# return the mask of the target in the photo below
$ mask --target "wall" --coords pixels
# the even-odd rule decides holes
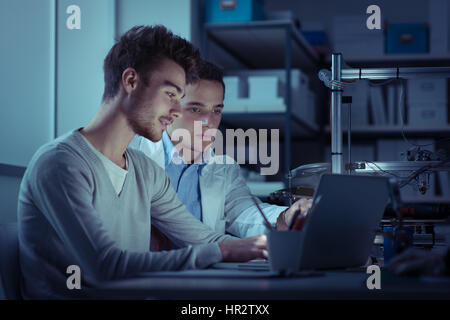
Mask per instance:
[[[52,138],[54,130],[53,124],[54,92],[54,45],[52,39],[54,39],[54,27],[52,23],[54,15],[53,1],[13,0],[2,0],[0,4],[0,26],[2,47],[1,51],[0,68],[2,75],[0,79],[0,99],[1,103],[0,112],[0,163],[25,166],[38,147]]]
[[[189,40],[191,39],[191,0],[131,0],[117,0],[117,30],[118,34],[121,34],[133,26],[138,25],[162,24],[171,29],[173,33],[181,36]]]
[[[55,31],[54,25],[55,7],[53,1],[16,0],[2,0],[0,4],[0,39],[2,44],[0,66],[2,73],[0,80],[0,164],[6,164],[18,166],[26,166],[31,157],[38,147],[51,139],[54,134],[54,43]],[[13,222],[16,218],[17,198],[21,177],[12,176],[7,172],[0,170],[0,222]]]
[[[57,0],[57,51],[56,55],[57,85],[57,123],[57,136],[61,135],[69,131],[87,124],[97,111],[101,103],[101,99],[104,87],[103,82],[103,60],[114,42],[114,1],[108,0]],[[81,7],[81,30],[71,30],[66,27],[66,21],[69,16],[66,12],[67,7],[72,4]]]
[[[16,221],[17,199],[23,169],[11,175],[8,164],[25,168],[38,147],[58,136],[76,128],[86,125],[99,108],[104,87],[102,70],[104,58],[114,42],[114,38],[135,25],[144,24],[148,25],[160,23],[165,25],[175,33],[189,39],[191,38],[191,0],[22,0],[0,0],[0,40],[2,44],[0,66],[3,76],[0,80],[0,222]],[[66,26],[66,20],[71,14],[66,12],[68,5],[78,5],[81,10],[81,30],[69,30]]]

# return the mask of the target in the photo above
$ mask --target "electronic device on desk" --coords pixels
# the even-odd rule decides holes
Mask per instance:
[[[448,183],[450,167],[450,159],[443,151],[433,152],[425,149],[418,145],[404,152],[407,161],[373,162],[367,161],[349,163],[347,167],[353,174],[376,175],[388,176],[395,180],[399,189],[413,187],[416,191],[415,199],[401,199],[396,212],[391,205],[386,208],[381,227],[386,230],[400,229],[399,225],[410,234],[412,245],[431,248],[441,245],[445,242],[445,238],[435,232],[435,225],[450,224],[450,193],[445,187]],[[431,180],[432,175],[439,176],[441,184],[441,196],[432,198],[427,194],[433,191]],[[395,237],[385,233],[384,236]]]
[[[331,173],[331,163],[313,163],[300,166],[294,169],[289,172],[288,180],[289,188],[280,190],[271,193],[268,200],[273,204],[284,205],[290,205],[294,202],[302,198],[312,198],[321,178],[322,174],[327,173]]]
[[[402,234],[404,227],[409,230],[413,230],[412,245],[432,248],[443,243],[445,240],[443,236],[435,232],[435,225],[448,223],[450,218],[450,197],[442,197],[432,202],[419,198],[415,201],[404,201],[398,194],[397,214],[391,203],[386,207],[383,218],[379,227],[378,244],[383,244],[383,236],[394,237],[393,233]],[[439,152],[432,152],[419,148],[413,148],[404,152],[408,161],[372,162],[368,161],[354,162],[347,165],[347,169],[351,166],[351,175],[364,175],[383,176],[392,178],[399,191],[413,182],[419,191],[417,196],[426,195],[430,187],[429,181],[430,175],[440,172],[447,173],[450,168],[444,154]],[[322,175],[331,172],[331,163],[314,163],[301,166],[291,171],[289,178],[289,188],[270,193],[269,202],[280,205],[289,205],[301,198],[311,198],[315,191]],[[387,234],[384,230],[390,230],[391,234]]]
[[[374,241],[377,228],[383,215],[384,209],[390,197],[389,179],[385,177],[338,175],[333,174],[322,174],[314,194],[313,204],[319,197],[321,200],[301,231],[300,245],[299,256],[299,270],[317,270],[346,268],[363,266],[367,261]],[[222,268],[229,266],[245,270],[245,264],[218,264],[213,267]],[[257,265],[247,264],[247,269],[254,268],[264,268],[263,265]],[[361,188],[362,184],[366,188]]]

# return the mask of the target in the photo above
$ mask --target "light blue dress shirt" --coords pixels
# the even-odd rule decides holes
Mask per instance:
[[[163,144],[165,155],[165,170],[168,177],[180,200],[187,208],[190,213],[199,220],[202,221],[202,214],[201,197],[199,181],[199,176],[203,167],[205,166],[205,163],[187,165],[182,157],[178,152],[171,141],[166,131],[164,131],[162,137]],[[172,161],[175,157],[177,161]]]

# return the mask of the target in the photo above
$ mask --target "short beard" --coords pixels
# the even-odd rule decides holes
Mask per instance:
[[[146,117],[142,116],[141,110],[145,109],[143,98],[143,91],[138,91],[136,94],[136,100],[135,107],[127,115],[127,121],[129,125],[134,132],[136,134],[146,138],[152,141],[152,142],[156,142],[160,140],[163,135],[155,129],[155,125],[156,117],[152,114]]]
[[[155,123],[154,125],[155,118],[150,116],[150,120],[143,120],[143,117],[140,115],[139,110],[137,110],[133,112],[128,116],[127,115],[127,120],[130,126],[135,133],[152,141],[152,142],[156,142],[160,140],[162,136],[162,133],[159,133],[155,128]]]

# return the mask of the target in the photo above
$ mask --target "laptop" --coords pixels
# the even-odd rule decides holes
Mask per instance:
[[[367,261],[371,251],[377,231],[390,197],[389,181],[388,177],[347,175],[323,174],[314,195],[314,199],[321,196],[320,200],[301,232],[303,232],[300,262],[300,270],[316,270],[358,267],[364,265]],[[212,266],[218,268],[246,270],[269,270],[269,263],[256,262],[248,263],[219,263]]]

